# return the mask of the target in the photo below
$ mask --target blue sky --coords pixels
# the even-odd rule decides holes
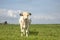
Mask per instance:
[[[18,23],[19,17],[20,17],[19,14],[21,11],[27,11],[32,13],[31,20],[32,18],[32,23],[35,24],[60,24],[60,0],[0,0],[0,22],[8,21],[8,23]]]

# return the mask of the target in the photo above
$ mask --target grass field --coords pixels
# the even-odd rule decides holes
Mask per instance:
[[[20,29],[19,25],[15,25],[11,24],[6,25],[2,24],[2,26],[0,23],[0,40],[60,40],[60,24],[33,24],[31,25],[29,31],[30,29],[30,32],[29,37],[24,37],[26,36],[22,37],[20,35]]]

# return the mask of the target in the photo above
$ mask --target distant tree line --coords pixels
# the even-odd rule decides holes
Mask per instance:
[[[2,22],[4,23],[0,23],[1,24],[8,24],[7,21]]]

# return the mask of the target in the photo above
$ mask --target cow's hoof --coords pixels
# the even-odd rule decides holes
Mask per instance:
[[[28,35],[25,36],[28,37]]]

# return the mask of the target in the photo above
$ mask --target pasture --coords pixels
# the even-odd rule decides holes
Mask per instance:
[[[29,33],[30,31],[29,37],[24,37],[26,36],[21,37],[20,34],[20,29],[19,25],[9,24],[3,25],[5,24],[0,24],[0,40],[60,40],[60,24],[33,24],[30,26]]]

